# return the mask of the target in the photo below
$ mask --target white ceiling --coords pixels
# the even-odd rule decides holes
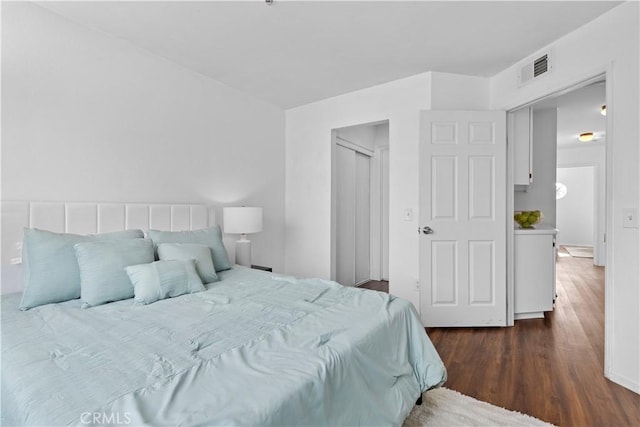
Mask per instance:
[[[480,76],[491,76],[526,57],[553,41],[592,20],[620,3],[609,1],[431,1],[276,1],[270,6],[261,0],[251,1],[222,1],[58,2],[38,2],[43,6],[75,21],[113,35],[228,85],[284,108],[288,108],[427,71],[438,71]]]
[[[606,104],[606,88],[604,82],[598,82],[557,97],[539,102],[533,106],[534,110],[546,108],[557,108],[557,143],[559,148],[582,145],[601,144],[605,142],[606,136],[606,117],[601,114],[601,106]],[[585,132],[595,132],[597,139],[589,143],[579,142],[577,136]]]

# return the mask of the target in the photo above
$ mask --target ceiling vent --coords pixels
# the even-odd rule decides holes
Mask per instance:
[[[548,53],[536,58],[527,60],[525,64],[520,68],[520,72],[518,78],[519,84],[522,85],[531,81],[549,72],[552,69],[549,58],[549,54]]]

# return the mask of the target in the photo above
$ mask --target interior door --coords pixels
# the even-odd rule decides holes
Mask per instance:
[[[420,260],[421,314],[424,326],[507,326],[506,261],[506,113],[502,111],[422,111],[421,116],[420,139]]]

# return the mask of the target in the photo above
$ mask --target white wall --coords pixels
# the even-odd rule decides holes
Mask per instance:
[[[556,161],[557,109],[544,109],[542,110],[534,110],[532,122],[533,129],[532,134],[532,169],[533,179],[526,192],[516,191],[514,197],[514,210],[540,210],[544,216],[544,224],[552,227],[556,227],[556,206],[555,193],[556,171]]]
[[[557,227],[560,231],[557,237],[558,243],[562,245],[593,246],[594,240],[594,213],[595,209],[594,200],[594,176],[595,172],[593,166],[584,166],[580,167],[558,167],[557,172],[557,181],[567,186],[567,193],[564,198],[557,200]]]
[[[389,120],[390,168],[390,289],[393,294],[409,299],[419,307],[419,298],[416,288],[418,269],[418,246],[417,221],[402,221],[402,209],[411,208],[417,215],[418,203],[418,162],[417,158],[419,110],[429,108],[429,73],[415,76],[291,109],[286,111],[286,241],[285,268],[288,273],[302,276],[331,277],[331,167],[332,157],[331,130],[352,125]]]
[[[431,109],[436,110],[484,110],[489,109],[490,105],[489,79],[479,77],[437,72],[431,72]]]
[[[587,143],[583,145],[562,146],[557,149],[557,167],[593,166],[595,169],[595,200],[596,206],[595,227],[593,240],[594,244],[594,265],[605,266],[606,256],[605,233],[606,229],[606,202],[605,198],[606,192],[606,141],[602,140],[597,143]]]
[[[331,129],[389,119],[390,173],[389,252],[389,276],[391,293],[409,300],[419,309],[418,273],[419,269],[419,236],[417,232],[419,213],[418,170],[419,138],[419,111],[426,109],[486,109],[489,104],[488,79],[441,73],[425,73],[288,110],[286,114],[287,130],[286,220],[287,226],[285,268],[289,274],[330,278],[331,188]],[[404,209],[413,209],[413,221],[404,221],[402,216]],[[437,93],[432,92],[433,80],[438,82]]]
[[[2,200],[91,201],[201,203],[216,205],[253,204],[264,207],[264,232],[251,236],[255,263],[273,266],[277,272],[284,268],[284,111],[117,39],[74,23],[32,3],[2,2]],[[232,243],[237,237],[228,236]]]
[[[639,235],[637,228],[623,228],[623,209],[631,207],[639,208],[640,188],[640,176],[638,172],[640,131],[639,126],[639,41],[639,4],[635,2],[626,2],[550,45],[553,70],[547,75],[518,88],[517,81],[518,63],[493,77],[491,81],[492,106],[497,109],[511,109],[567,87],[575,83],[608,70],[607,83],[609,162],[612,179],[609,184],[611,205],[610,232],[607,239],[612,250],[608,255],[607,264],[608,287],[607,292],[606,334],[607,344],[605,373],[613,380],[640,393],[640,317],[638,307],[640,302]]]
[[[338,129],[336,131],[336,135],[348,141],[372,151],[375,149],[377,130],[377,125],[365,125],[363,126],[356,126]]]

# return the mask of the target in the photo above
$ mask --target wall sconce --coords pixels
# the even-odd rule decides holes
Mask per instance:
[[[606,116],[607,114],[607,110],[606,105],[602,105],[600,111],[601,115]]]

